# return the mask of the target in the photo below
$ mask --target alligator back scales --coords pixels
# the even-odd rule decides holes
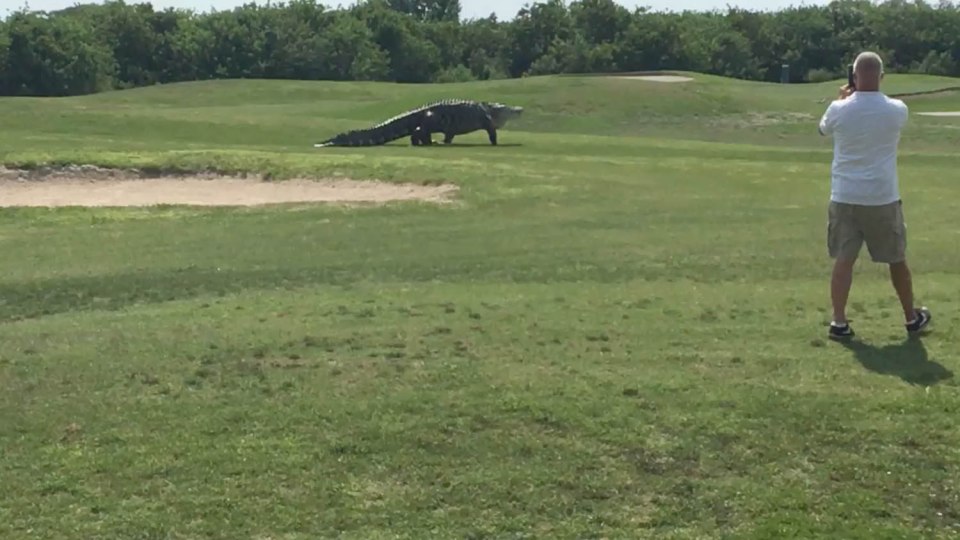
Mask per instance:
[[[426,104],[396,116],[369,128],[347,131],[314,145],[315,147],[338,146],[372,146],[383,145],[404,137],[409,137],[413,145],[428,145],[433,143],[431,136],[434,133],[444,133],[444,143],[451,143],[454,136],[480,130],[488,131],[491,144],[497,144],[496,130],[504,125],[509,118],[520,116],[522,107],[512,107],[498,103],[482,102],[457,99],[446,99]]]

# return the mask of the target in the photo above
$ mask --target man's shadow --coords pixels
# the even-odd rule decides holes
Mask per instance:
[[[896,375],[906,382],[914,385],[931,386],[953,377],[953,373],[937,362],[929,359],[927,351],[921,339],[913,337],[907,339],[900,343],[878,347],[854,340],[841,342],[843,346],[852,351],[857,360],[867,369],[876,373],[888,375]]]

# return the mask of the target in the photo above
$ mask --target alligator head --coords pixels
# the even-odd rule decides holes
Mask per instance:
[[[495,125],[498,129],[503,127],[510,119],[519,117],[523,113],[523,108],[518,106],[509,106],[501,103],[491,102],[484,102],[484,105],[488,111]]]

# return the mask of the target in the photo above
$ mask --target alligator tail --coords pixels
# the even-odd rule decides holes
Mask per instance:
[[[420,108],[402,114],[369,128],[347,131],[314,145],[317,148],[333,146],[376,146],[385,144],[412,134],[416,117],[420,112]]]

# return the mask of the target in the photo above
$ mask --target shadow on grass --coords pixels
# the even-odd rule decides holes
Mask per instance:
[[[324,150],[331,148],[340,150],[371,151],[376,151],[377,149],[408,148],[416,150],[427,151],[438,149],[457,149],[488,147],[492,149],[514,147],[522,147],[522,143],[499,143],[495,146],[488,143],[457,143],[445,144],[441,141],[436,141],[431,145],[427,145],[415,146],[407,144],[390,144],[371,146],[334,146],[321,148],[318,150]]]
[[[572,277],[602,283],[617,283],[627,279],[659,279],[666,275],[693,278],[701,269],[694,265],[686,269],[690,274],[680,273],[671,268],[655,269],[638,265],[632,268],[599,265],[585,270],[571,269],[566,265],[548,266],[533,258],[515,258],[513,267],[503,267],[499,258],[491,258],[481,261],[472,258],[438,263],[429,259],[401,264],[389,261],[375,264],[367,264],[353,260],[337,265],[327,263],[312,267],[288,268],[249,268],[221,269],[193,266],[181,268],[135,270],[110,274],[56,277],[20,281],[0,282],[0,324],[70,312],[118,310],[133,306],[229,295],[251,290],[290,290],[305,287],[349,287],[355,283],[377,281],[388,283],[425,283],[440,280],[448,282],[481,279],[506,280],[515,283],[537,283],[567,281]]]
[[[62,313],[95,310],[119,310],[130,306],[191,299],[203,296],[223,296],[251,289],[289,289],[315,284],[335,286],[348,284],[358,279],[356,268],[328,267],[312,269],[286,269],[234,270],[220,271],[215,269],[193,268],[162,271],[147,271],[91,276],[51,279],[21,283],[0,284],[0,323],[35,318]]]
[[[433,148],[452,148],[483,147],[489,147],[493,148],[500,147],[521,147],[522,143],[508,143],[500,142],[496,145],[492,145],[489,143],[464,143],[454,142],[450,144],[445,144],[441,141],[436,141],[431,145],[419,146],[418,148],[428,149]]]
[[[843,346],[852,352],[858,361],[867,369],[876,373],[888,375],[896,375],[906,382],[915,385],[931,386],[953,377],[953,373],[943,366],[935,361],[930,360],[928,353],[920,338],[907,338],[903,342],[879,347],[858,341],[841,342]]]

